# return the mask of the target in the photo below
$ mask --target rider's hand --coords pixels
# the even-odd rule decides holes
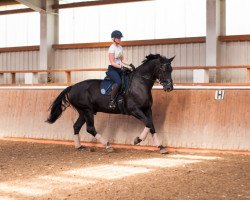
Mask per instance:
[[[132,63],[128,65],[132,68],[132,70],[133,72],[136,68],[135,67]]]
[[[132,71],[130,69],[124,66],[122,66],[121,69],[123,72],[128,71]]]

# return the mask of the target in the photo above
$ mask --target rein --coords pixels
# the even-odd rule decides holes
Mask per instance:
[[[134,74],[134,76],[140,77],[145,79],[148,80],[152,81],[154,84],[155,80],[156,79],[151,79],[149,74],[148,76],[146,75],[144,75]],[[155,74],[155,68],[153,72],[153,78]]]
[[[143,75],[134,74],[134,76],[140,77],[146,79],[147,80],[151,80],[149,81],[155,82],[155,80],[150,78],[150,77]]]
[[[144,75],[134,74],[134,76],[142,77],[143,78],[147,80],[149,80],[153,82],[155,82],[155,79],[150,78],[150,76]],[[153,78],[156,72],[156,69],[154,69],[153,76]],[[171,63],[166,63],[162,65],[170,64]],[[161,71],[159,72],[163,73],[159,68],[158,71]],[[160,80],[160,82],[161,82],[161,81]]]

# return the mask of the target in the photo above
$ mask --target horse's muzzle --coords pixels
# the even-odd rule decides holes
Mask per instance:
[[[165,82],[161,85],[163,85],[164,92],[165,91],[169,92],[173,90],[173,85],[171,81],[167,82]]]

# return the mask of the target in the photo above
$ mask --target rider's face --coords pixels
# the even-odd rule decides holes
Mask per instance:
[[[117,44],[120,44],[121,40],[121,38],[114,38],[114,42]]]

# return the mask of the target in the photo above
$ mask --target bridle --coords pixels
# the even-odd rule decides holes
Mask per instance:
[[[146,75],[134,74],[134,76],[140,77],[146,80],[148,80],[152,82],[153,83],[154,83],[156,79],[150,77],[155,77],[155,74],[158,73],[158,77],[159,77],[158,79],[161,85],[165,86],[169,86],[172,85],[172,81],[165,80],[161,80],[160,76],[161,77],[164,77],[164,72],[166,69],[164,68],[168,65],[171,65],[170,61],[169,63],[165,63],[160,66],[159,68],[155,68],[153,72],[153,75]]]
[[[164,86],[168,86],[172,85],[172,81],[167,79],[168,80],[161,80],[160,78],[161,76],[164,77],[164,74],[163,74],[166,69],[167,64],[168,65],[171,65],[171,63],[166,63],[162,64],[159,70],[160,71],[159,76],[159,78],[158,78],[160,82],[160,84]]]
[[[164,76],[163,73],[165,71],[164,68],[166,65],[170,65],[172,63],[165,63],[161,65],[161,67],[154,69],[153,73],[153,77],[152,75],[153,78],[158,71],[160,72],[158,73],[162,73],[158,75],[159,78],[158,79],[160,83],[160,84],[164,85],[162,84],[166,83],[166,85],[170,85],[173,83],[170,81],[164,81],[166,80],[162,81],[160,78],[162,75],[162,77]],[[150,80],[151,82],[155,82],[156,79],[152,79],[150,75],[149,76],[145,75],[134,74],[134,76],[137,76],[143,78],[147,80]]]

